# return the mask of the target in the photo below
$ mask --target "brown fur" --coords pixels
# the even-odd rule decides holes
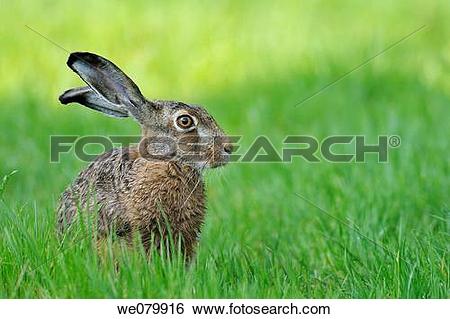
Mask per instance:
[[[91,212],[98,209],[98,221],[99,232],[101,236],[107,235],[112,228],[119,236],[124,238],[131,243],[134,233],[138,231],[143,241],[144,247],[150,250],[153,239],[154,248],[160,248],[161,238],[168,235],[169,227],[175,243],[182,237],[181,248],[188,258],[193,256],[205,214],[205,198],[203,181],[199,173],[189,165],[172,162],[154,162],[140,157],[134,158],[129,154],[135,154],[136,149],[115,149],[102,155],[85,170],[81,172],[73,184],[63,193],[58,211],[58,223],[60,231],[73,222],[79,208]]]
[[[67,62],[95,91],[87,87],[66,91],[60,98],[62,103],[76,102],[115,117],[127,117],[130,113],[141,125],[144,139],[154,136],[166,136],[178,141],[184,138],[189,142],[197,142],[207,137],[206,150],[199,161],[191,162],[185,159],[184,155],[196,150],[197,146],[189,144],[176,150],[176,157],[169,159],[148,157],[143,151],[142,147],[135,146],[119,149],[114,149],[100,156],[78,175],[74,182],[62,194],[58,211],[58,230],[63,232],[72,224],[81,211],[89,214],[97,213],[99,240],[113,231],[130,245],[135,235],[139,235],[146,250],[159,249],[170,244],[169,234],[175,247],[180,246],[186,258],[191,259],[194,255],[206,211],[206,202],[202,172],[205,167],[216,167],[227,163],[230,151],[230,145],[226,137],[213,118],[201,107],[180,102],[148,100],[143,97],[135,84],[114,65],[105,59],[89,53],[73,53]],[[194,129],[185,132],[176,127],[174,122],[180,114],[187,114],[194,118],[198,123]],[[224,138],[222,143],[212,143],[211,136]]]

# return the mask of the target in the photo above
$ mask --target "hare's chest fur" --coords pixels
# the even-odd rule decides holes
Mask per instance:
[[[204,185],[199,172],[188,166],[183,166],[169,162],[153,162],[138,158],[133,165],[125,182],[121,194],[126,216],[126,220],[132,230],[139,231],[145,243],[147,237],[159,238],[166,236],[169,230],[174,238],[181,237],[183,242],[182,246],[189,255],[191,253],[199,236],[205,213],[205,204]]]
[[[151,221],[155,219],[166,218],[174,224],[173,227],[176,228],[187,221],[203,216],[205,206],[204,185],[200,175],[195,170],[180,166],[176,164],[167,162],[152,162],[142,159],[138,159],[131,170],[123,192],[127,214],[137,222]]]

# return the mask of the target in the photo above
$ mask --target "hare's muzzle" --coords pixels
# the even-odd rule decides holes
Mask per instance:
[[[224,152],[229,155],[231,155],[231,154],[233,151],[233,144],[229,143],[225,143],[223,147]]]
[[[219,136],[221,137],[216,137],[213,154],[211,166],[212,168],[222,166],[226,164],[230,161],[230,157],[233,151],[234,146],[233,145],[230,140],[227,136]]]

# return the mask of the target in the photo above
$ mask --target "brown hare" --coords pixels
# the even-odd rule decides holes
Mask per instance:
[[[213,118],[205,109],[199,106],[172,101],[149,100],[144,97],[135,83],[113,63],[98,55],[86,52],[71,53],[66,64],[89,86],[71,89],[63,93],[59,99],[62,104],[77,103],[117,118],[134,117],[142,128],[141,142],[135,146],[113,149],[101,155],[86,168],[64,192],[61,196],[58,212],[58,231],[63,232],[73,223],[79,212],[96,213],[99,239],[112,232],[130,244],[135,236],[139,235],[146,250],[160,249],[163,244],[167,243],[170,231],[173,243],[180,247],[187,261],[193,257],[205,215],[205,192],[202,174],[205,168],[212,168],[227,164],[232,150],[232,144]]]

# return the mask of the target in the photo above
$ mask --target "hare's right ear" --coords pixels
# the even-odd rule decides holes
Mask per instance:
[[[64,93],[59,99],[64,103],[77,102],[110,115],[124,117],[129,114],[136,118],[138,122],[143,123],[145,118],[151,115],[149,106],[153,104],[146,100],[135,83],[123,72],[114,64],[108,60],[95,54],[87,52],[76,52],[70,54],[66,64],[84,80],[88,85],[92,92],[88,91],[87,88],[73,89]]]

